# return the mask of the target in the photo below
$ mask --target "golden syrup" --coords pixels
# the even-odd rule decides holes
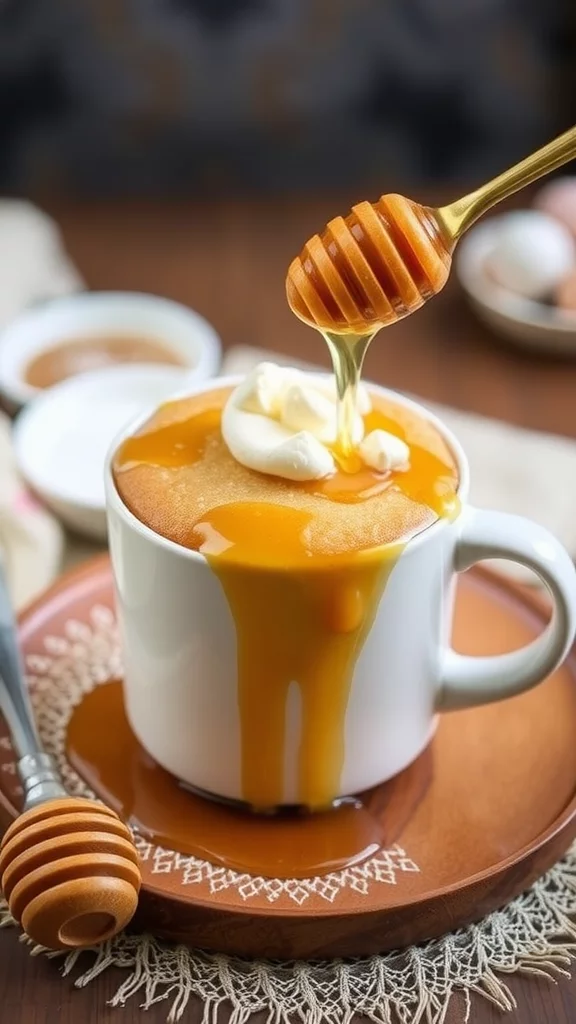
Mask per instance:
[[[375,332],[362,334],[346,333],[342,334],[331,332],[321,331],[329,349],[336,382],[338,401],[338,441],[336,455],[340,467],[344,472],[355,473],[360,468],[357,455],[354,450],[353,431],[354,422],[356,417],[357,397],[364,357]]]

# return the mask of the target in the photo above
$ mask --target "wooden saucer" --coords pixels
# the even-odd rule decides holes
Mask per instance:
[[[200,947],[243,955],[280,958],[367,955],[425,940],[485,916],[521,892],[560,858],[576,835],[576,655],[573,651],[563,668],[530,693],[494,706],[442,716],[434,741],[417,763],[378,791],[387,821],[388,847],[358,864],[314,878],[273,878],[243,873],[160,847],[139,835],[135,836],[142,861],[143,887],[135,927]],[[121,675],[121,658],[113,610],[112,578],[108,559],[99,558],[63,578],[22,617],[21,636],[39,727],[47,747],[59,759],[69,790],[82,796],[91,793],[65,758],[66,730],[74,707],[96,686]],[[530,640],[541,629],[548,613],[536,597],[486,571],[473,570],[460,580],[456,611],[455,644],[460,651],[480,655],[502,653]],[[20,796],[6,725],[0,719],[0,814],[5,825],[16,815]]]

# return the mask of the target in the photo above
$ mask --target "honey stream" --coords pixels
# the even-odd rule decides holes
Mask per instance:
[[[361,463],[353,459],[354,448],[353,429],[357,405],[357,397],[364,357],[368,347],[376,331],[365,334],[341,334],[325,331],[321,331],[329,349],[336,381],[338,401],[338,450],[342,457],[341,466],[353,472]]]

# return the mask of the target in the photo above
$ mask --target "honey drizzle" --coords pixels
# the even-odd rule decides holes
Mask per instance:
[[[370,572],[360,562],[322,587],[319,595],[305,580],[302,593],[319,598],[319,607],[326,609],[334,602],[331,638],[320,648],[321,656],[314,668],[314,677],[299,685],[303,702],[303,736],[299,760],[301,780],[299,792],[310,807],[325,807],[331,792],[333,800],[344,759],[344,723],[355,662],[369,631],[388,578],[405,545],[397,544],[386,551]],[[369,345],[377,332],[377,328],[360,333],[319,330],[328,345],[336,381],[338,407],[337,416],[338,437],[335,453],[340,471],[356,478],[363,464],[355,450],[354,431],[362,366]],[[422,301],[433,292],[417,257],[404,234],[398,230],[382,199],[377,212],[418,286]],[[431,489],[435,511],[440,515],[453,515],[457,508],[456,501],[449,507],[450,487],[443,491],[433,480]],[[329,253],[336,264],[341,263],[340,274],[353,304],[357,299],[357,289],[351,286],[351,276],[342,255],[333,237]],[[415,499],[421,498],[431,482],[419,477]],[[301,639],[310,619],[305,615],[294,635]],[[322,291],[323,302],[328,309],[333,297],[325,286]],[[251,793],[250,780],[243,777],[243,792]],[[369,433],[372,428],[369,422],[365,422],[365,432]],[[276,792],[281,791],[278,779],[274,784]],[[316,724],[321,721],[323,726],[319,733]],[[281,779],[281,766],[276,766]]]
[[[258,572],[249,572],[218,556],[206,556],[224,589],[237,629],[238,688],[241,734],[243,799],[257,810],[267,810],[283,802],[315,808],[327,807],[339,793],[339,782],[344,761],[344,724],[355,662],[371,626],[385,583],[405,544],[387,546],[382,552],[333,557],[310,567],[302,563],[297,539],[304,530],[297,510],[268,506],[265,510],[241,509],[248,517],[241,520],[238,507],[226,506],[212,511],[209,526],[220,535],[225,522],[228,537],[239,543],[242,526],[261,512],[282,539],[282,556],[290,569],[275,567]],[[289,703],[294,707],[298,708],[299,732],[297,743],[288,741]],[[290,771],[286,770],[286,752],[297,764],[294,788],[290,787]],[[231,532],[232,521],[240,528]],[[289,520],[295,529],[286,528]]]
[[[238,501],[212,508],[191,526],[186,545],[203,553],[223,587],[236,626],[242,786],[243,801],[262,811],[286,802],[315,809],[327,807],[338,795],[344,758],[345,721],[355,664],[371,626],[385,586],[408,538],[402,537],[396,544],[325,555],[311,550],[306,537],[312,513],[278,503]],[[408,472],[381,474],[365,468],[354,474],[341,468],[329,479],[291,486],[313,491],[334,502],[362,501],[391,486],[400,489],[412,500],[433,509],[437,516],[452,516],[457,504],[455,470],[426,449],[411,443],[411,464]],[[145,464],[175,469],[201,459],[210,433],[217,430],[226,393],[222,390],[199,397],[199,414],[145,430],[125,442],[117,454],[114,467],[117,482],[134,466]],[[400,424],[377,407],[365,417],[365,431],[380,427],[402,436]],[[353,368],[352,386],[356,386],[362,357],[352,357],[344,374]]]

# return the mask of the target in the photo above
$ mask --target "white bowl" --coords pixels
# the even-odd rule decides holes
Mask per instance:
[[[576,313],[571,315],[552,306],[522,297],[500,286],[490,278],[486,272],[488,258],[495,245],[507,214],[502,214],[472,228],[456,248],[455,267],[460,282],[479,318],[501,336],[520,346],[535,350],[565,354],[576,353]]]
[[[66,340],[80,339],[84,336],[119,333],[132,334],[157,340],[181,357],[193,375],[189,379],[191,383],[199,383],[218,372],[221,354],[220,339],[211,325],[202,317],[182,304],[150,294],[114,292],[84,292],[52,300],[20,314],[0,334],[0,390],[6,403],[13,409],[19,409],[40,391],[25,381],[26,368],[34,357]]]
[[[16,464],[26,483],[38,496],[69,528],[101,541],[106,538],[104,468],[107,451],[123,426],[148,409],[152,411],[161,402],[192,387],[196,379],[194,372],[172,366],[144,366],[132,364],[102,369],[70,378],[42,392],[24,408],[15,421],[13,435]]]

